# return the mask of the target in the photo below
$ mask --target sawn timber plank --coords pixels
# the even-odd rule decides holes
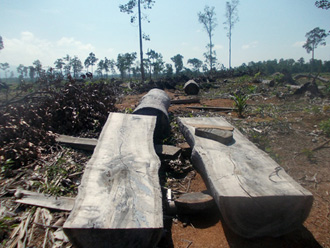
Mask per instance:
[[[156,116],[132,115],[117,113],[111,113],[102,131],[93,154],[86,167],[73,210],[64,225],[64,231],[72,243],[77,247],[155,247],[162,233],[163,225],[163,220],[161,192],[158,175],[160,161],[154,150],[153,135],[156,122]]]
[[[226,145],[213,140],[201,137],[195,135],[195,125],[209,125],[232,126],[221,117],[208,118],[204,117],[198,117],[196,118],[178,118],[179,127],[189,145],[193,148],[191,157],[193,164],[202,175],[226,223],[231,230],[244,237],[250,238],[264,236],[279,236],[287,233],[301,226],[309,214],[313,200],[312,194],[297,183],[272,159],[264,152],[259,149],[236,129],[233,132],[233,142]]]

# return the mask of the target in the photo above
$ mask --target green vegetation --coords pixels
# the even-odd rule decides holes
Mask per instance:
[[[234,92],[234,98],[233,96],[234,103],[234,107],[235,107],[237,112],[238,112],[239,117],[243,117],[243,113],[247,107],[247,104],[248,96],[244,95],[236,94]]]
[[[326,136],[330,137],[330,119],[322,121],[319,125],[321,130],[324,132]]]

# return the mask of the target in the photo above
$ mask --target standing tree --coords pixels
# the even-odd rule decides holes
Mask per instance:
[[[22,64],[20,64],[17,68],[17,72],[21,75],[18,77],[23,78],[24,70],[25,66]]]
[[[57,59],[54,63],[56,69],[60,70],[61,74],[63,75],[62,69],[65,64],[65,61],[64,63],[62,58],[59,59]]]
[[[33,64],[35,69],[35,73],[36,72],[38,77],[42,76],[41,75],[42,69],[42,65],[40,61],[41,60],[37,60],[33,62]]]
[[[171,58],[171,59],[174,63],[175,69],[176,67],[176,74],[178,74],[183,68],[183,59],[184,57],[182,55],[178,54]]]
[[[2,36],[0,36],[0,49],[1,51],[4,47]]]
[[[119,5],[120,11],[131,15],[131,23],[134,23],[136,20],[136,15],[133,10],[137,7],[138,13],[138,18],[139,34],[140,50],[141,76],[142,83],[144,83],[145,76],[144,76],[143,55],[143,46],[142,42],[143,38],[148,39],[150,38],[144,34],[142,36],[142,28],[141,19],[142,21],[141,12],[141,3],[145,10],[146,9],[151,9],[155,1],[153,0],[129,0],[129,2],[128,3],[123,5]]]
[[[78,73],[80,73],[83,68],[83,66],[80,60],[77,56],[73,56],[75,57],[71,60],[71,64],[73,72],[73,77],[76,78],[78,77]]]
[[[173,73],[173,69],[172,64],[167,63],[166,65],[165,63],[165,69],[164,74],[165,72],[166,77],[172,77]]]
[[[93,67],[98,60],[98,58],[96,58],[94,53],[92,52],[91,52],[84,62],[84,64],[88,71],[88,67],[91,66],[92,66],[92,74],[93,72]]]
[[[151,50],[146,53],[148,56],[148,60],[146,60],[149,66],[150,80],[151,78],[152,72],[156,78],[159,74],[164,68],[164,63],[163,58],[161,54],[162,53],[158,53],[151,49]]]
[[[329,9],[330,7],[330,2],[327,0],[319,0],[321,1],[316,1],[315,3],[316,7],[324,9]]]
[[[210,71],[212,71],[216,59],[215,56],[215,51],[212,51],[214,45],[212,42],[213,31],[217,25],[217,21],[215,16],[214,7],[205,6],[203,14],[202,11],[198,13],[199,22],[204,25],[204,28],[207,33],[209,37],[209,43],[206,47],[208,48],[208,52],[204,54],[204,55],[210,66]]]
[[[8,63],[7,62],[5,63],[0,63],[0,69],[4,71],[5,75],[7,74],[7,69],[9,69],[9,67],[10,67]]]
[[[231,2],[226,2],[226,22],[224,22],[225,26],[225,29],[228,31],[227,36],[229,39],[229,69],[231,69],[231,44],[232,30],[235,24],[239,19],[238,18],[237,11],[237,7],[239,3],[239,0],[231,0]]]
[[[136,52],[132,53],[118,54],[117,60],[117,64],[116,65],[121,74],[121,78],[124,79],[124,77],[127,70],[129,76],[133,65],[136,58]]]
[[[321,45],[325,46],[326,44],[325,39],[327,36],[327,35],[324,29],[319,29],[321,28],[317,27],[307,33],[306,33],[305,37],[307,38],[306,42],[303,46],[303,48],[305,48],[307,52],[308,53],[312,52],[312,65],[314,65],[314,50],[318,47],[316,46]]]
[[[104,60],[100,60],[98,64],[97,65],[97,71],[101,77],[103,75],[102,72],[105,68],[105,61]]]
[[[34,80],[35,74],[35,68],[32,66],[30,66],[28,67],[29,71],[29,76],[32,82]]]
[[[202,67],[203,63],[202,61],[196,58],[192,58],[194,59],[188,59],[187,63],[192,65],[193,69],[195,72],[199,72],[199,69]]]

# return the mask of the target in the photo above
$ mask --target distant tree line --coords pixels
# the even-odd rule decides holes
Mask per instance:
[[[83,77],[90,72],[94,73],[94,77],[102,78],[115,77],[119,77],[123,80],[128,79],[132,80],[141,78],[141,72],[140,65],[137,61],[137,53],[131,53],[118,54],[117,60],[105,58],[99,59],[92,53],[86,58],[83,64],[77,56],[72,57],[68,55],[62,58],[57,59],[54,63],[54,67],[44,69],[40,60],[34,61],[32,65],[28,66],[21,64],[16,68],[20,79],[29,79],[32,81],[44,76],[51,76],[58,79],[65,78],[69,76],[78,79]],[[259,72],[265,75],[270,75],[276,72],[293,73],[308,73],[312,71],[321,73],[330,72],[330,61],[325,61],[314,59],[306,62],[304,58],[301,58],[296,61],[293,59],[278,59],[264,61],[244,63],[237,67],[228,70],[224,68],[218,68],[213,73],[219,76],[232,76],[253,75]],[[144,62],[144,70],[148,79],[170,78],[177,75],[185,75],[189,77],[196,77],[204,75],[209,75],[209,71],[206,65],[200,60],[196,58],[188,59],[186,65],[190,67],[185,67],[183,61],[184,57],[180,54],[174,55],[171,59],[174,64],[174,69],[172,64],[166,63],[163,59],[162,54],[150,49],[145,55]],[[0,63],[0,69],[8,73],[9,63]],[[13,77],[13,71],[10,76]],[[95,71],[92,69],[96,66]]]

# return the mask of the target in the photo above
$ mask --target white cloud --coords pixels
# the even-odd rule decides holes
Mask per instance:
[[[214,46],[214,50],[222,50],[224,48],[223,45],[219,44],[215,44]]]
[[[300,47],[301,48],[305,43],[305,41],[298,41],[296,42],[291,46],[296,47]]]
[[[20,64],[24,64],[25,66],[32,65],[33,61],[39,59],[44,66],[52,66],[55,60],[69,54],[72,56],[76,55],[82,60],[87,56],[89,52],[95,50],[94,46],[89,43],[86,44],[71,37],[63,37],[56,41],[50,41],[45,39],[41,39],[37,37],[32,33],[28,31],[21,32],[20,38],[9,39],[3,36],[4,44],[5,48],[1,51],[0,62],[8,62],[11,66],[16,66]]]
[[[244,50],[254,48],[256,48],[259,42],[257,41],[252,41],[254,42],[251,42],[248,44],[241,45],[243,46],[241,48]]]

